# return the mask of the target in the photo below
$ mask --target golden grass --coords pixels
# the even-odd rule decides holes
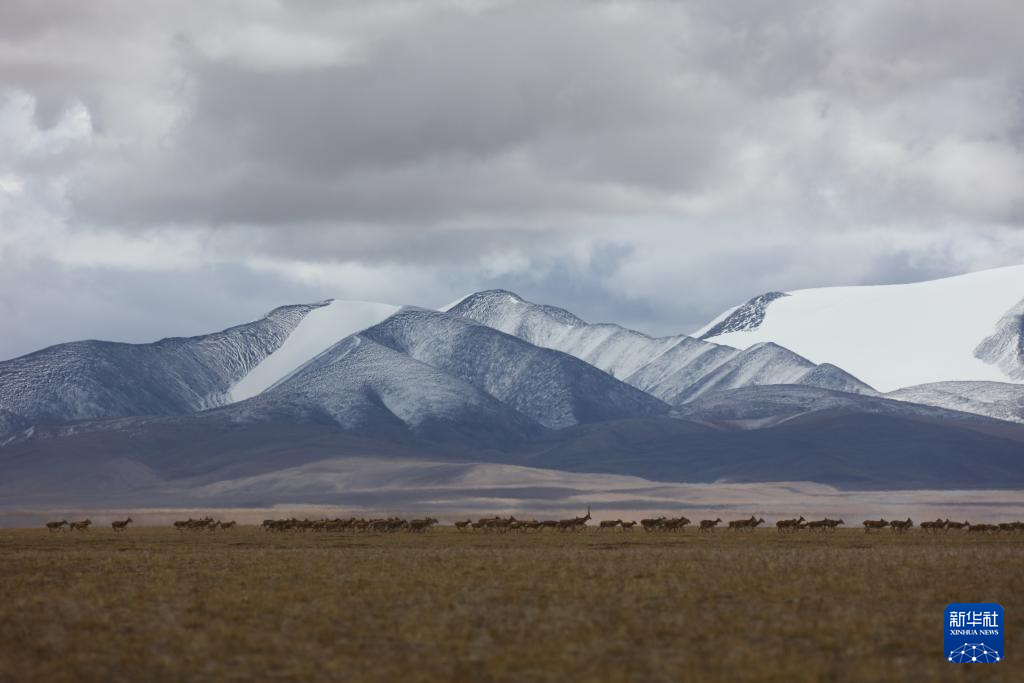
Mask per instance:
[[[779,536],[771,529],[748,534],[678,535],[588,531],[584,534],[493,535],[442,528],[420,535],[267,534],[249,526],[226,532],[179,532],[165,528],[137,528],[118,535],[105,528],[81,534],[50,534],[43,530],[0,530],[0,681],[346,681],[897,681],[1024,680],[1024,601],[1019,590],[1024,575],[1024,536],[910,535],[903,537],[850,530],[828,535]],[[942,659],[943,609],[948,602],[1000,602],[1006,610],[1008,656],[1002,663],[965,669]]]

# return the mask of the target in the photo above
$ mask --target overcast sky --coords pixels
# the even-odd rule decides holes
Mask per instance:
[[[137,341],[210,331],[259,316],[273,306],[336,297],[438,306],[473,290],[504,286],[537,301],[559,304],[591,320],[612,320],[654,333],[691,332],[720,311],[763,291],[830,285],[913,281],[1024,261],[1024,3],[1018,1],[698,2],[316,2],[181,2],[4,0],[0,5],[0,359],[61,341],[90,337]]]

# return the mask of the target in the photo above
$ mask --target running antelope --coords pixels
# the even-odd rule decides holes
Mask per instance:
[[[890,525],[890,523],[883,518],[876,520],[864,520],[862,523],[866,533],[873,531],[878,531]]]
[[[616,520],[607,520],[599,522],[599,530],[603,530],[620,528],[623,523],[621,519]]]
[[[968,521],[960,522],[956,522],[946,519],[945,522],[945,530],[953,529],[958,531],[962,531],[965,527],[969,529],[971,525]]]
[[[910,530],[913,526],[913,521],[909,518],[904,521],[894,521],[890,522],[890,527],[892,532],[898,534],[903,534]]]
[[[87,520],[70,522],[69,527],[69,531],[87,531],[92,523],[90,519],[85,519]]]
[[[226,522],[221,522],[218,527],[225,530],[231,529],[237,526],[237,521],[230,521]]]
[[[936,533],[945,530],[946,526],[946,521],[940,518],[933,521],[926,521],[921,523],[920,527],[923,533]]]
[[[129,516],[126,520],[120,521],[113,521],[111,525],[113,530],[117,532],[125,531],[129,524],[133,521]]]
[[[456,521],[454,524],[455,528],[460,532],[464,532],[467,528],[471,528],[472,521],[467,519],[466,521]]]
[[[734,531],[753,531],[754,529],[765,521],[763,518],[759,519],[752,515],[749,519],[730,521],[729,524],[729,528]]]
[[[641,519],[640,524],[645,531],[650,532],[658,529],[667,521],[667,517],[662,517],[658,518]]]
[[[846,524],[843,520],[834,520],[827,517],[821,520],[812,521],[807,523],[806,528],[810,531],[815,531],[822,532],[833,531],[840,525]]]
[[[591,519],[591,513],[589,505],[585,517],[578,517],[568,520],[560,520],[558,523],[558,529],[561,531],[575,532],[584,530],[587,522]]]
[[[422,519],[417,519],[411,520],[408,524],[408,531],[419,533],[429,530],[434,525],[440,522],[434,518],[424,518]]]
[[[620,527],[625,531],[632,531],[637,524],[637,521],[631,521],[629,522],[621,522]]]
[[[719,517],[714,520],[701,520],[699,527],[699,532],[703,533],[707,533],[712,532],[717,525],[723,521]]]
[[[791,533],[799,529],[801,524],[806,520],[802,515],[797,519],[778,520],[776,525],[778,533]]]
[[[49,532],[64,531],[66,526],[69,524],[66,519],[58,522],[55,521],[46,523],[46,527]]]

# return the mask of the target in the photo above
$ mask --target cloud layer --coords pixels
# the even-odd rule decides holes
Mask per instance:
[[[1012,0],[969,3],[941,0],[919,7],[888,2],[514,2],[209,2],[184,14],[177,3],[22,1],[0,6],[0,315],[17,327],[0,338],[0,358],[81,335],[143,339],[237,322],[280,303],[335,296],[437,305],[479,287],[500,285],[578,310],[585,317],[614,319],[655,332],[692,330],[727,306],[767,289],[910,280],[1024,261],[1024,7]]]

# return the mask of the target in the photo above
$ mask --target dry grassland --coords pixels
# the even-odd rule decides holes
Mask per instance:
[[[899,681],[1024,680],[1024,535],[875,535],[851,529],[833,534],[779,536],[771,529],[748,534],[655,534],[589,531],[582,534],[471,534],[440,527],[425,534],[354,535],[303,533],[268,534],[249,526],[222,532],[179,532],[166,528],[137,528],[120,535],[103,528],[80,534],[49,534],[44,530],[0,530],[0,682],[327,681]],[[948,602],[1000,602],[1006,611],[1008,657],[997,665],[952,665],[942,658],[943,608]]]

